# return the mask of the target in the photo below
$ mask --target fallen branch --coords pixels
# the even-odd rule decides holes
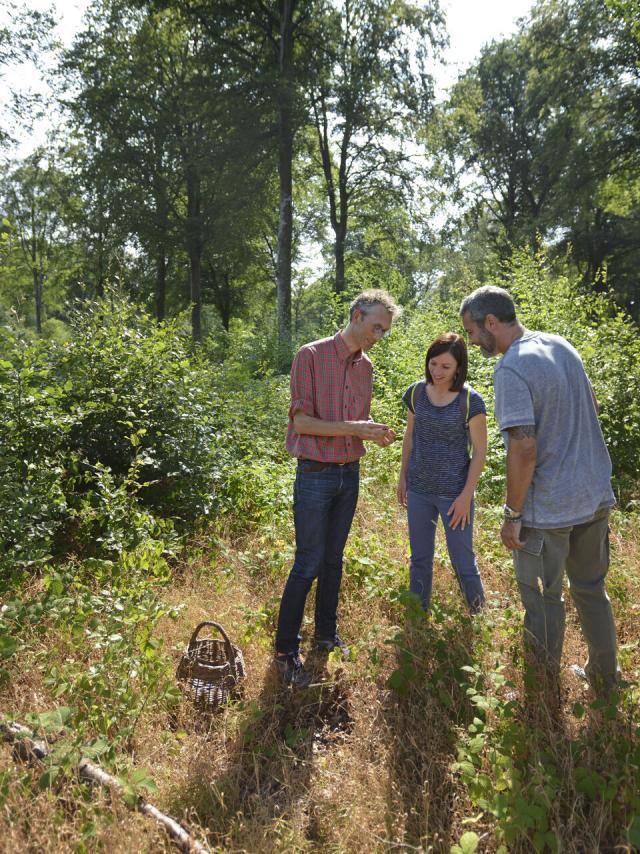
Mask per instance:
[[[41,761],[52,751],[45,741],[33,738],[33,732],[18,723],[8,721],[0,713],[0,734],[4,740],[15,744],[14,754],[25,762],[34,759]],[[189,854],[210,854],[209,850],[195,839],[174,819],[163,813],[152,804],[139,797],[133,807],[140,812],[155,819],[167,832],[183,851]],[[124,786],[113,776],[107,773],[98,766],[86,759],[81,759],[78,768],[80,778],[106,787],[123,797],[125,793]]]

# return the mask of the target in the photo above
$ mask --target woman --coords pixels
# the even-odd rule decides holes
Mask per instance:
[[[487,446],[486,409],[482,396],[465,384],[468,363],[466,343],[458,334],[446,333],[437,338],[428,348],[425,365],[426,379],[413,384],[402,397],[408,411],[397,494],[398,500],[407,510],[411,552],[410,573],[410,589],[420,597],[424,609],[428,608],[431,596],[436,525],[439,514],[443,519],[449,556],[470,611],[477,612],[484,604],[484,592],[472,545],[474,504],[472,496],[485,463]]]

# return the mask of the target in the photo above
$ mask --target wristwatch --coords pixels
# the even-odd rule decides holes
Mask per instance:
[[[522,512],[515,510],[505,503],[503,506],[503,512],[505,521],[510,522],[518,522],[522,520]]]

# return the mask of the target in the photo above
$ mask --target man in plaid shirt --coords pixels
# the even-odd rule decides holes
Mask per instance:
[[[337,647],[347,657],[348,649],[337,633],[337,610],[342,570],[343,552],[357,503],[359,482],[359,460],[365,454],[364,441],[372,441],[382,447],[388,446],[396,436],[387,425],[371,422],[372,364],[365,352],[387,334],[400,310],[384,290],[370,290],[362,293],[352,302],[348,326],[334,336],[304,345],[295,357],[291,372],[291,401],[286,450],[298,460],[294,491],[294,517],[296,533],[295,559],[281,601],[276,638],[275,666],[285,683],[306,687],[312,676],[304,669],[299,655],[300,631],[307,594],[317,577],[314,644],[317,651],[330,651]]]

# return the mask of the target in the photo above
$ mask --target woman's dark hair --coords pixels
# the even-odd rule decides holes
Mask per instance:
[[[450,389],[452,391],[460,391],[466,381],[468,369],[468,357],[466,344],[464,339],[460,336],[454,333],[444,333],[434,340],[429,347],[426,355],[425,366],[425,374],[427,382],[432,384],[433,382],[429,369],[429,361],[433,358],[449,351],[457,363],[458,367]]]

